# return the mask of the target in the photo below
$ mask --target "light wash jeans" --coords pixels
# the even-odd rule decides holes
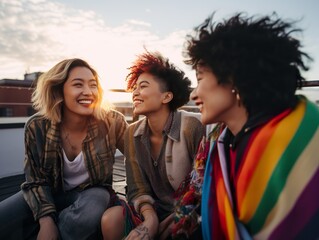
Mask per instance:
[[[71,191],[54,196],[55,203],[58,211],[58,227],[61,239],[66,240],[70,240],[75,239],[79,240],[84,239],[96,238],[100,236],[100,223],[101,217],[105,210],[106,210],[110,200],[110,195],[107,189],[100,187],[92,187],[80,192],[76,191]],[[34,221],[31,210],[25,201],[21,191],[14,195],[0,202],[0,239],[35,239],[39,228],[38,223]]]

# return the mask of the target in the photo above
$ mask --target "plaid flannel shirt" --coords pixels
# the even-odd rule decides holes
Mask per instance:
[[[28,121],[25,126],[25,166],[24,168],[26,180],[21,186],[25,198],[33,213],[35,219],[56,212],[55,205],[53,199],[54,194],[58,192],[64,191],[63,180],[63,159],[61,143],[61,136],[59,124],[54,123],[35,113]],[[123,154],[124,146],[124,133],[128,125],[123,115],[115,110],[109,110],[105,119],[99,120],[92,118],[89,123],[88,128],[88,133],[83,142],[82,149],[85,163],[89,176],[89,181],[82,184],[78,187],[79,191],[92,186],[99,186],[112,187],[112,175],[116,149],[119,149]]]

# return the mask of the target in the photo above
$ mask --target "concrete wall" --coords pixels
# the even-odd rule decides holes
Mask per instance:
[[[16,128],[0,128],[0,178],[23,173],[24,159],[24,127],[18,127]]]

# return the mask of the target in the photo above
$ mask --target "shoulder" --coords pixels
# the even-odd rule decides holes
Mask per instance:
[[[181,116],[186,117],[193,117],[199,119],[200,119],[201,115],[201,113],[197,112],[192,112],[183,110],[179,110],[176,112],[181,114]]]
[[[24,131],[25,137],[29,136],[30,138],[32,135],[32,138],[39,138],[37,139],[44,137],[53,124],[53,123],[42,115],[41,115],[37,113],[33,115],[27,120],[27,121],[24,127]]]
[[[184,137],[190,141],[195,138],[204,136],[206,133],[206,127],[200,122],[201,114],[199,113],[190,112],[184,111],[179,111],[176,113],[180,114],[180,132]]]
[[[30,128],[37,126],[47,126],[51,124],[51,121],[47,119],[42,115],[39,114],[39,113],[35,113],[37,114],[32,115],[27,121],[25,124],[25,128],[29,128],[32,127]]]
[[[119,120],[117,119],[125,120],[125,116],[120,112],[114,109],[111,109],[107,110],[103,110],[104,112],[104,116],[105,114],[106,118],[111,119]]]
[[[180,114],[181,115],[181,119],[183,120],[188,119],[195,119],[193,120],[197,119],[199,122],[200,120],[201,114],[199,113],[186,111],[184,110],[179,110],[178,109],[177,114]]]
[[[127,132],[136,132],[138,128],[139,129],[141,128],[139,127],[145,126],[146,122],[146,117],[143,118],[130,124],[129,125],[127,129]]]
[[[145,123],[146,119],[146,117],[143,117],[143,118],[136,121],[130,124],[129,127],[130,128],[132,129],[133,127],[133,129],[136,128]]]
[[[104,109],[103,116],[104,116],[102,121],[109,127],[113,126],[114,127],[118,128],[119,127],[125,129],[127,128],[128,124],[126,120],[124,115],[120,112],[116,110],[112,109],[105,111]]]
[[[126,120],[125,121],[125,116],[120,112],[116,110],[112,109],[109,110],[104,112],[104,117],[103,122],[106,127],[107,131],[111,132],[110,131],[114,134],[115,138],[122,138],[124,133],[128,126],[128,124]]]
[[[180,110],[176,112],[178,113],[176,114],[180,114],[181,118],[181,124],[186,125],[190,125],[194,124],[200,126],[203,124],[200,121],[201,115],[200,113],[190,112],[182,110]]]

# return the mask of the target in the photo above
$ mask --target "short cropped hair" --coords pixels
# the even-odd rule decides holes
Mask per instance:
[[[213,22],[214,14],[207,18],[202,24],[195,28],[195,35],[188,34],[184,54],[186,64],[190,65],[195,69],[198,64],[203,64],[211,68],[218,80],[219,84],[231,84],[239,94],[244,105],[249,113],[261,111],[270,111],[271,107],[278,110],[289,107],[293,107],[296,103],[295,90],[302,87],[302,82],[306,79],[301,75],[300,70],[308,71],[308,68],[304,62],[305,59],[312,61],[309,55],[301,51],[301,42],[296,38],[292,37],[292,33],[301,32],[301,30],[293,27],[295,22],[282,20],[274,13],[269,16],[258,16],[248,17],[243,13],[238,13],[227,20],[223,20],[219,22]]]
[[[139,76],[143,73],[148,73],[154,76],[158,79],[163,91],[169,91],[173,93],[173,99],[169,103],[169,107],[171,111],[174,111],[188,102],[191,89],[190,87],[191,81],[186,77],[184,72],[179,69],[166,58],[163,57],[160,53],[156,52],[146,52],[146,53],[139,55],[136,60],[130,68],[129,66],[130,73],[126,76],[127,86],[127,91],[132,91],[136,85],[136,82]]]
[[[96,105],[95,106],[93,115],[98,119],[102,119],[104,117],[104,113],[101,106],[103,94],[103,90],[100,84],[99,76],[95,70],[85,61],[77,58],[63,60],[54,66],[48,71],[42,74],[39,78],[37,82],[36,87],[32,95],[32,100],[34,109],[38,111],[43,117],[57,123],[61,122],[62,116],[62,110],[64,98],[63,95],[63,88],[64,84],[68,78],[70,71],[76,67],[85,67],[89,69],[92,73],[97,82],[98,93]]]

